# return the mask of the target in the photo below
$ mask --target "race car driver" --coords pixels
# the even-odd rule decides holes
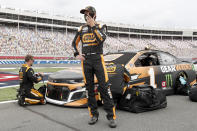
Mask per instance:
[[[80,13],[84,14],[84,19],[85,17],[86,24],[81,26],[78,31],[72,43],[72,45],[74,48],[74,55],[77,59],[81,60],[83,72],[84,80],[86,86],[88,101],[88,108],[90,115],[90,119],[89,124],[91,125],[95,124],[98,120],[99,114],[97,110],[97,102],[95,98],[94,85],[94,76],[95,74],[99,85],[98,90],[100,94],[104,104],[104,108],[107,113],[107,118],[109,121],[109,125],[112,129],[116,127],[116,120],[115,122],[116,117],[114,103],[112,97],[112,95],[110,89],[110,85],[108,80],[108,76],[105,65],[103,55],[103,42],[104,42],[106,38],[106,34],[103,33],[101,25],[99,24],[95,21],[96,17],[96,11],[94,7],[90,6],[89,6],[84,9],[81,10]],[[82,54],[80,54],[80,52],[78,48],[78,45],[81,40],[82,46]]]
[[[34,60],[33,56],[29,55],[26,55],[25,57],[25,61],[26,63],[22,65],[22,66],[19,71],[20,88],[19,90],[22,92],[23,90],[24,94],[23,95],[25,96],[24,103],[31,104],[39,104],[37,103],[45,104],[45,100],[43,94],[39,92],[39,91],[34,88],[34,83],[37,83],[41,81],[43,77],[43,75],[42,73],[34,74],[34,70],[30,67],[33,65]]]
[[[154,60],[151,56],[151,54],[149,54],[146,56],[147,57],[143,59],[142,64],[144,66],[152,66],[154,64]]]

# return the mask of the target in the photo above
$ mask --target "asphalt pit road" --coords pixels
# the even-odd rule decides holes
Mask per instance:
[[[23,107],[26,109],[31,112],[44,118],[50,121],[65,127],[70,129],[74,131],[80,131],[80,130],[76,128],[66,124],[62,122],[56,120],[52,118],[51,118],[48,116],[39,112],[33,110],[33,109],[27,107]]]

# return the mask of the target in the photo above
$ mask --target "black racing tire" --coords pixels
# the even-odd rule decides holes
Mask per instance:
[[[184,88],[181,86],[183,86],[180,81],[179,79],[181,75],[185,75],[186,77],[186,81],[188,84],[188,77],[185,72],[179,72],[176,77],[175,81],[174,90],[175,94],[185,95],[189,95],[188,94],[187,92],[185,88],[185,91],[181,92],[180,91],[181,88]]]

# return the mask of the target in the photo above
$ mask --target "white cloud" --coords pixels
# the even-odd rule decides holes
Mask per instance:
[[[197,28],[197,17],[195,17],[197,12],[195,8],[197,4],[197,0],[34,0],[30,1],[22,0],[0,0],[1,5],[17,8],[37,10],[42,10],[47,11],[51,13],[58,14],[62,14],[68,16],[83,17],[79,12],[80,9],[85,7],[91,5],[95,7],[97,11],[97,16],[98,20],[115,22],[119,23],[134,24],[149,26],[166,27],[172,27],[177,26],[175,27],[190,28]]]

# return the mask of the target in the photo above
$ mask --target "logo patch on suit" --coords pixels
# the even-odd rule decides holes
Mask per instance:
[[[96,38],[94,34],[92,33],[85,33],[87,34],[83,34],[82,39],[83,44],[84,43],[89,43],[97,41],[96,40]]]

